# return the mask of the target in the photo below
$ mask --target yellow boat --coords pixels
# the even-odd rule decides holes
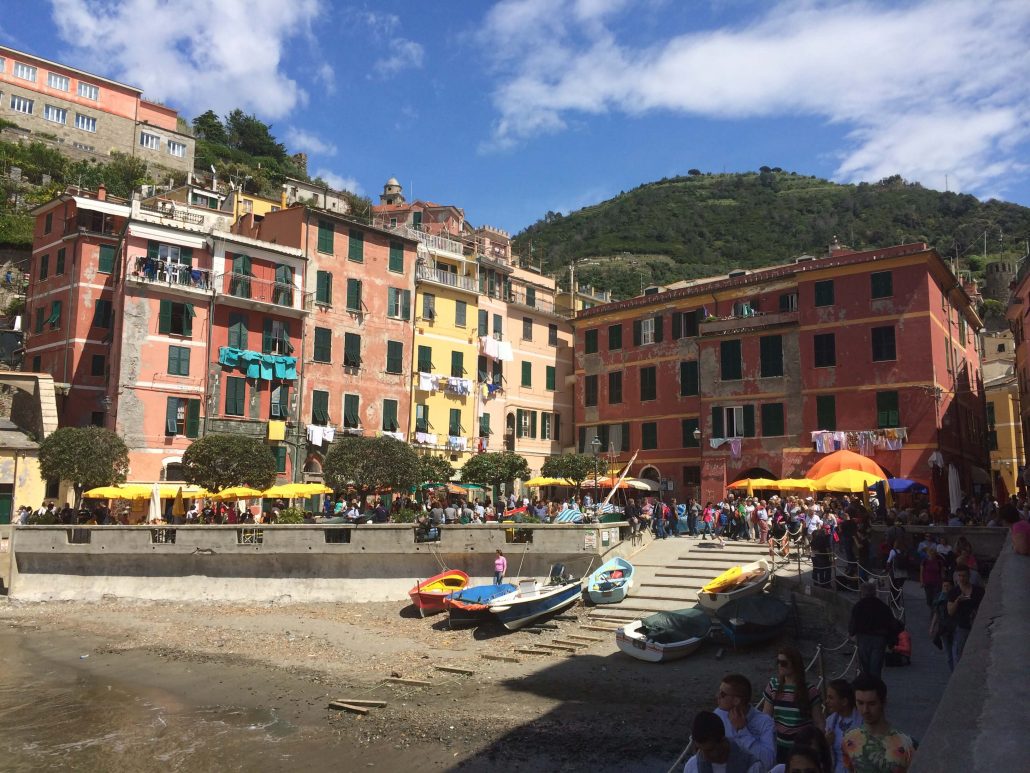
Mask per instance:
[[[698,601],[701,606],[713,611],[732,600],[761,592],[770,577],[771,570],[768,562],[763,559],[751,563],[735,566],[719,575],[703,587],[698,595]]]

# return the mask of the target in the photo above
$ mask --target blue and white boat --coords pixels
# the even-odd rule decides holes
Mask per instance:
[[[608,604],[621,602],[626,596],[633,584],[634,567],[629,561],[620,557],[615,557],[604,564],[589,577],[586,586],[587,593],[591,601],[595,604]]]
[[[467,587],[444,598],[443,603],[449,614],[449,627],[454,628],[472,626],[477,625],[491,618],[490,605],[495,599],[508,594],[516,590],[516,585],[505,583]]]
[[[516,630],[543,616],[555,613],[572,605],[578,600],[582,592],[582,582],[565,576],[564,567],[560,564],[552,567],[550,578],[545,582],[531,579],[521,580],[516,590],[493,600],[490,605],[490,612],[509,630]]]

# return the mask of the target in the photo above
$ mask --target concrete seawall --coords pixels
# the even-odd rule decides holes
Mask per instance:
[[[269,601],[374,601],[403,599],[416,580],[434,575],[444,567],[463,570],[478,583],[492,580],[495,549],[503,550],[508,560],[508,577],[545,576],[553,563],[564,563],[571,574],[580,576],[613,555],[624,555],[628,546],[622,541],[625,525],[519,524],[517,531],[506,525],[456,525],[443,528],[439,542],[417,543],[410,524],[349,526],[92,526],[88,527],[46,526],[17,527],[12,534],[10,596],[19,600],[92,600],[107,596],[150,600]]]

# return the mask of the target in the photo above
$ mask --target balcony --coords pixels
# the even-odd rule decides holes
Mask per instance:
[[[153,259],[139,255],[131,265],[129,272],[129,280],[142,284],[153,285],[180,290],[209,294],[212,288],[210,270],[197,268],[183,264]]]
[[[478,295],[478,282],[473,278],[464,276],[442,269],[419,266],[416,271],[416,280],[464,291]]]
[[[744,315],[716,318],[712,318],[700,323],[699,332],[701,336],[743,333],[770,327],[786,325],[797,325],[799,320],[799,314],[798,310],[764,313],[759,311]]]
[[[477,254],[477,260],[483,266],[507,274],[513,274],[514,268],[509,261],[501,258],[493,257],[482,254]]]
[[[448,258],[462,260],[466,259],[464,246],[462,242],[442,236],[428,233],[405,226],[395,229],[399,234],[418,241],[425,246],[430,253],[439,254]]]
[[[534,297],[528,297],[525,288],[515,287],[510,290],[507,300],[511,303],[527,308],[550,314],[556,314],[555,306],[553,298],[549,296],[538,294]]]
[[[302,316],[308,312],[308,304],[304,303],[304,294],[293,285],[258,278],[240,273],[226,272],[215,277],[214,285],[216,297],[219,302],[267,312],[273,310],[268,307],[275,307],[276,311],[293,316]]]
[[[175,203],[168,201],[161,201],[155,204],[147,203],[139,203],[140,212],[155,215],[162,219],[175,221],[190,225],[201,226],[205,225],[205,217],[201,214],[190,212],[185,204],[179,203],[177,207]]]

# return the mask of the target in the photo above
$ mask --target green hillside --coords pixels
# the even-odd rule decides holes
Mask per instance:
[[[695,169],[688,175],[647,183],[616,197],[565,216],[552,212],[514,237],[517,252],[553,273],[577,261],[577,277],[626,297],[640,293],[641,286],[781,263],[803,254],[823,255],[834,237],[854,248],[871,248],[925,240],[947,257],[959,256],[962,268],[979,275],[983,268],[983,233],[988,232],[987,256],[1024,255],[1024,240],[1030,237],[1030,208],[995,200],[982,202],[970,195],[932,191],[894,176],[873,184],[846,185],[765,167],[758,173],[704,174]]]

